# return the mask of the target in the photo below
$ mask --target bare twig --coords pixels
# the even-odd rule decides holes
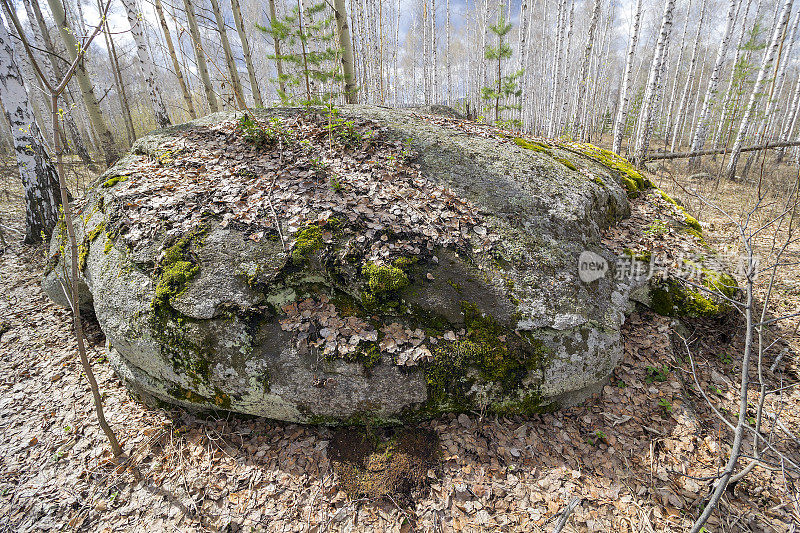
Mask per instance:
[[[65,224],[70,246],[71,270],[71,290],[68,299],[72,308],[74,333],[77,341],[80,361],[90,386],[98,422],[110,443],[114,457],[119,459],[124,454],[114,432],[105,419],[102,403],[102,397],[88,358],[84,341],[77,286],[78,272],[78,250],[73,223],[69,194],[64,173],[63,152],[61,144],[60,123],[58,100],[84,57],[86,51],[103,26],[112,0],[108,0],[100,14],[100,20],[86,41],[80,48],[75,59],[60,80],[52,82],[45,77],[14,13],[7,0],[1,0],[22,42],[36,73],[50,93],[52,114],[52,121],[56,162]]]
[[[574,510],[578,505],[580,503],[580,499],[576,497],[571,500],[565,508],[561,512],[560,518],[555,525],[553,529],[553,533],[560,533],[565,526],[570,516]]]

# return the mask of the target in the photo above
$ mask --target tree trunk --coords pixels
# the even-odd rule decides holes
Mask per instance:
[[[106,41],[109,58],[111,64],[114,82],[118,93],[123,120],[129,140],[129,147],[136,139],[136,134],[131,115],[124,83],[117,58],[116,49],[106,20],[104,23],[104,36]],[[102,0],[98,0],[98,7],[102,12]]]
[[[343,52],[341,61],[343,70],[345,97],[348,104],[356,104],[358,101],[358,96],[356,90],[352,41],[350,33],[346,8],[344,0],[334,0],[335,14],[338,29],[339,45]]]
[[[647,161],[656,160],[664,160],[685,159],[689,158],[715,154],[723,154],[730,153],[732,149],[726,148],[721,148],[717,149],[710,149],[692,152],[666,153],[662,154],[658,153],[647,155]],[[789,147],[800,146],[800,141],[777,141],[764,143],[756,146],[744,147],[739,150],[742,153],[774,149],[783,149]]]
[[[105,163],[110,166],[117,161],[118,155],[113,136],[107,126],[97,99],[94,93],[93,86],[83,63],[79,62],[74,74],[78,82],[89,120],[98,138],[101,149],[104,155]],[[73,62],[77,59],[79,47],[72,30],[68,27],[64,10],[60,0],[47,0],[61,37],[63,41],[69,57]]]
[[[446,60],[447,82],[447,104],[451,106],[453,105],[452,92],[452,71],[451,42],[450,9],[450,0],[446,0]]]
[[[797,28],[800,21],[800,10],[795,15],[792,27],[795,28],[790,36],[786,27],[783,42],[788,36],[788,45],[784,56],[779,49],[776,68],[777,72],[772,82],[772,87],[768,101],[766,111],[762,118],[761,128],[763,135],[767,136],[771,130],[767,128],[771,123],[778,102],[780,98],[781,91],[785,77],[787,64],[791,62],[794,42],[794,37],[797,33]],[[773,91],[775,87],[779,87],[777,92]],[[786,58],[781,60],[782,55]]]
[[[44,55],[39,62],[44,74],[50,80],[61,79],[58,75],[60,70],[52,53],[54,49],[49,34],[43,35],[42,28],[46,29],[39,5],[35,0],[23,0],[33,36],[33,45]],[[89,164],[93,162],[71,113],[64,113],[64,120],[74,147],[74,151],[84,163]]]
[[[171,36],[170,30],[164,15],[161,0],[155,0],[155,8],[166,43],[170,57],[172,61],[174,70],[188,111],[192,119],[198,118],[194,106],[193,100],[185,81],[180,64],[177,57]],[[233,3],[238,0],[232,0]]]
[[[780,140],[785,142],[790,140],[794,128],[798,113],[798,107],[800,103],[800,76],[799,74],[795,84],[794,94],[792,99],[788,116],[781,135]],[[785,156],[785,148],[779,148],[776,158],[776,162],[781,162]]]
[[[276,68],[279,87],[279,90],[281,94],[285,95],[286,90],[281,57],[279,39],[275,38],[273,34],[273,42],[276,61]],[[277,20],[275,4],[275,0],[269,0],[270,20],[270,24],[273,25],[277,23]]]
[[[432,66],[432,84],[433,102],[434,104],[439,103],[439,85],[438,76],[437,53],[436,32],[437,34],[436,19],[436,0],[432,0],[430,17],[431,21],[431,44]]]
[[[679,53],[676,62],[675,74],[673,78],[672,88],[670,94],[668,109],[666,115],[667,123],[666,132],[664,136],[664,147],[666,149],[673,126],[673,120],[672,120],[676,94],[678,89],[679,73],[683,66],[683,57],[686,44],[686,38],[691,17],[692,0],[689,0],[685,22],[680,43]]]
[[[554,45],[554,51],[553,88],[550,94],[550,110],[548,124],[547,136],[551,137],[555,136],[556,119],[558,94],[561,80],[563,40],[564,27],[566,26],[566,0],[558,0],[557,25],[557,34]]]
[[[568,108],[570,92],[563,89],[562,103],[559,111],[555,135],[563,135],[565,123]],[[567,28],[566,46],[567,56],[568,58],[568,51],[572,49],[572,37],[574,21],[574,13],[575,1],[572,0],[569,15],[569,22]],[[569,75],[570,71],[568,63],[564,63],[563,88],[570,87],[569,80]]]
[[[189,31],[194,47],[197,67],[203,84],[206,96],[207,102],[211,112],[215,112],[219,111],[219,107],[209,73],[205,55],[193,5],[190,0],[183,0],[185,10],[187,17],[187,23],[189,27]],[[52,2],[58,0],[48,0]]]
[[[423,86],[424,104],[426,105],[430,104],[430,92],[429,69],[429,60],[430,56],[429,51],[429,38],[428,34],[429,30],[428,17],[427,0],[423,0],[422,7],[422,25],[423,55],[422,59],[423,63]]]
[[[144,39],[142,25],[140,19],[140,15],[133,0],[122,0],[131,30],[131,35],[134,41],[136,48],[140,72],[147,88],[153,109],[156,122],[159,128],[164,128],[171,125],[171,121],[165,106],[153,64]]]
[[[747,34],[747,21],[751,4],[751,0],[746,0],[745,11],[742,19],[738,26],[741,26],[741,31],[734,49],[736,52],[727,87],[723,97],[723,103],[720,116],[713,141],[715,147],[719,147],[719,141],[725,127],[725,123],[729,118],[732,123],[735,109],[731,109],[731,103],[730,101],[734,82],[736,78],[736,71],[735,67],[739,62],[742,55],[744,38]]]
[[[737,0],[730,0],[726,25],[722,40],[717,55],[715,64],[710,76],[702,106],[696,124],[691,149],[693,152],[702,150],[705,143],[708,131],[709,114],[716,98],[717,87],[720,75],[727,53],[732,29],[736,18]],[[696,158],[689,161],[689,166],[695,168],[699,162]]]
[[[40,242],[43,237],[48,238],[58,223],[60,202],[58,183],[58,176],[55,168],[46,152],[40,129],[36,123],[21,74],[15,61],[12,44],[4,24],[0,23],[0,95],[11,129],[18,166],[24,189],[26,209],[24,243]]]
[[[750,125],[760,93],[763,91],[763,85],[777,53],[778,48],[782,40],[788,22],[793,0],[785,0],[781,13],[776,22],[770,43],[765,52],[761,66],[751,92],[748,104],[745,110],[731,153],[731,158],[728,163],[726,174],[730,179],[734,176],[742,146]]]
[[[585,138],[585,125],[582,124],[582,117],[586,92],[587,78],[589,71],[589,64],[594,43],[596,30],[601,8],[601,0],[595,0],[590,23],[587,44],[585,48],[578,81],[578,85],[577,104],[574,115],[573,128],[573,135],[582,142]]]
[[[689,69],[686,78],[686,83],[683,87],[683,94],[678,105],[677,117],[672,135],[672,141],[670,144],[670,148],[674,153],[689,104],[689,93],[691,90],[694,79],[694,74],[697,63],[697,54],[700,47],[700,37],[705,19],[706,9],[706,4],[704,0],[700,13],[700,22],[697,26],[697,35],[695,35],[694,44],[692,48],[692,58],[689,62]]]
[[[640,165],[645,159],[649,146],[649,140],[652,128],[653,115],[653,109],[658,90],[660,75],[668,41],[672,22],[675,0],[666,0],[659,35],[654,54],[642,103],[640,119],[637,132],[635,161]]]
[[[246,109],[247,106],[244,97],[237,66],[229,42],[226,29],[225,24],[218,0],[210,0],[220,37],[225,59],[226,65],[230,79],[230,83],[239,109]]]
[[[255,107],[264,107],[252,59],[249,43],[243,21],[239,0],[231,0],[232,12],[238,35],[239,35],[243,55],[248,73],[248,75]]]

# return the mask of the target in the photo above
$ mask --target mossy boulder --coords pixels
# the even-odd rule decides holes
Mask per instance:
[[[401,422],[460,410],[527,414],[577,403],[602,386],[622,356],[620,331],[633,285],[609,275],[587,284],[578,279],[577,258],[586,249],[613,263],[614,256],[600,244],[601,231],[629,213],[628,194],[620,179],[631,172],[618,161],[608,167],[578,150],[519,141],[502,136],[473,136],[410,111],[363,106],[342,107],[334,121],[295,109],[260,110],[251,117],[281,132],[282,147],[251,145],[236,128],[242,114],[218,113],[141,138],[127,156],[98,179],[76,215],[75,229],[83,248],[78,286],[85,305],[92,305],[108,341],[108,359],[127,384],[144,397],[195,408],[215,408],[297,422]],[[65,305],[63,237],[55,234],[43,286],[53,300]],[[347,144],[335,124],[347,129]]]

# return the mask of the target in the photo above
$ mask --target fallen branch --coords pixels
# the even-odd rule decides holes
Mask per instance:
[[[553,533],[560,533],[565,526],[570,516],[574,510],[580,502],[580,499],[576,497],[572,499],[566,507],[561,513],[561,515],[553,530]]]
[[[688,158],[718,154],[726,154],[732,152],[731,148],[705,150],[690,152],[668,153],[657,153],[646,156],[645,161],[660,160],[668,160]],[[746,152],[780,148],[800,146],[800,140],[796,141],[786,141],[767,143],[762,145],[742,148],[739,152]]]

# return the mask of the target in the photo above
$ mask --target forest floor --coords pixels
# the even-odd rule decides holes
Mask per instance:
[[[225,413],[201,416],[179,409],[148,409],[131,398],[105,359],[102,331],[89,321],[90,354],[105,401],[106,412],[130,459],[120,468],[110,460],[110,451],[98,427],[71,333],[68,312],[51,304],[38,283],[44,263],[44,247],[18,243],[22,220],[21,193],[13,167],[0,177],[0,205],[8,243],[0,262],[0,531],[78,530],[85,531],[326,531],[330,530],[431,531],[550,531],[569,501],[579,499],[564,531],[685,531],[709,495],[710,480],[724,465],[733,435],[709,408],[700,388],[729,420],[737,411],[737,384],[743,343],[740,319],[687,323],[693,357],[690,361],[670,319],[642,311],[631,315],[624,326],[624,358],[602,393],[577,407],[533,417],[483,417],[478,413],[442,417],[411,429],[433,431],[439,439],[438,463],[427,471],[424,486],[378,499],[347,496],[328,451],[337,434],[334,428],[296,425]],[[708,531],[795,531],[800,525],[800,476],[776,469],[757,468],[725,494],[707,527]],[[767,427],[774,445],[794,461],[800,461],[800,393],[798,389],[796,320],[773,333],[786,335],[767,356],[765,374],[770,389],[787,387],[767,400]],[[788,268],[779,280],[776,313],[800,308],[800,269]],[[710,215],[705,239],[720,245],[734,244],[732,226]],[[734,209],[752,186],[727,183],[719,199]],[[773,371],[774,353],[784,354]],[[790,252],[796,260],[800,251],[796,243]],[[390,430],[371,429],[385,437]]]

